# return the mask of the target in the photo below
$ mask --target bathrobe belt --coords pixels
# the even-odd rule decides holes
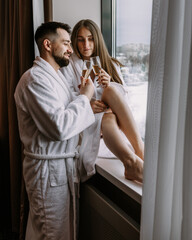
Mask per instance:
[[[74,162],[75,166],[73,170],[73,174],[72,176],[68,175],[69,184],[72,196],[73,206],[73,224],[74,228],[73,235],[75,240],[77,238],[77,234],[76,230],[77,226],[77,217],[76,206],[77,202],[76,202],[79,197],[79,185],[80,179],[77,172],[77,161],[75,161],[79,158],[79,153],[77,148],[74,152],[53,155],[41,154],[32,153],[25,150],[24,151],[25,156],[26,156],[33,159],[42,160],[51,160],[72,158],[75,160]],[[77,192],[75,189],[75,185],[74,187],[75,182],[77,185]]]
[[[64,159],[73,158],[74,162],[73,175],[73,182],[78,183],[79,183],[80,180],[78,175],[77,165],[77,161],[76,161],[79,157],[79,150],[78,152],[79,147],[78,145],[77,149],[73,152],[58,154],[53,155],[47,154],[41,154],[33,153],[29,152],[24,149],[24,155],[30,158],[38,160],[55,160]],[[70,175],[69,173],[69,177],[70,179]]]
[[[25,150],[24,151],[24,155],[28,156],[27,157],[39,160],[49,160],[69,158],[77,158],[75,159],[79,158],[79,154],[77,150],[73,152],[69,153],[64,153],[56,155],[44,154],[38,154],[29,152]]]

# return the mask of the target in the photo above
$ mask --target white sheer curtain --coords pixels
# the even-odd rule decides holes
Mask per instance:
[[[142,206],[141,229],[141,240],[185,240],[192,239],[192,44],[191,40],[192,30],[192,0],[154,0],[153,8],[151,46],[148,103],[146,127],[146,144]]]
[[[42,0],[34,0],[32,1],[33,9],[33,22],[34,34],[38,26],[40,26],[43,22],[44,24],[44,1]],[[35,55],[36,56],[34,57],[39,56],[39,52],[36,44],[34,40]]]

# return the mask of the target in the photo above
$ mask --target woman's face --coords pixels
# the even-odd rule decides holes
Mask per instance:
[[[94,41],[93,37],[91,33],[87,28],[83,27],[79,30],[77,37],[77,46],[79,51],[81,55],[84,60],[87,59],[89,60],[93,53],[94,49]]]

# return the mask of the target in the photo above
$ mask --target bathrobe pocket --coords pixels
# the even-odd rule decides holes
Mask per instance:
[[[67,178],[66,167],[65,160],[63,159],[60,159],[56,160],[49,160],[49,164],[50,182],[50,186],[54,187],[56,186],[60,186],[66,184],[67,184]]]

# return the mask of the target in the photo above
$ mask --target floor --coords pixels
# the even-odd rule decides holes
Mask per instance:
[[[18,234],[7,231],[5,232],[0,232],[0,240],[19,240],[19,238]]]

